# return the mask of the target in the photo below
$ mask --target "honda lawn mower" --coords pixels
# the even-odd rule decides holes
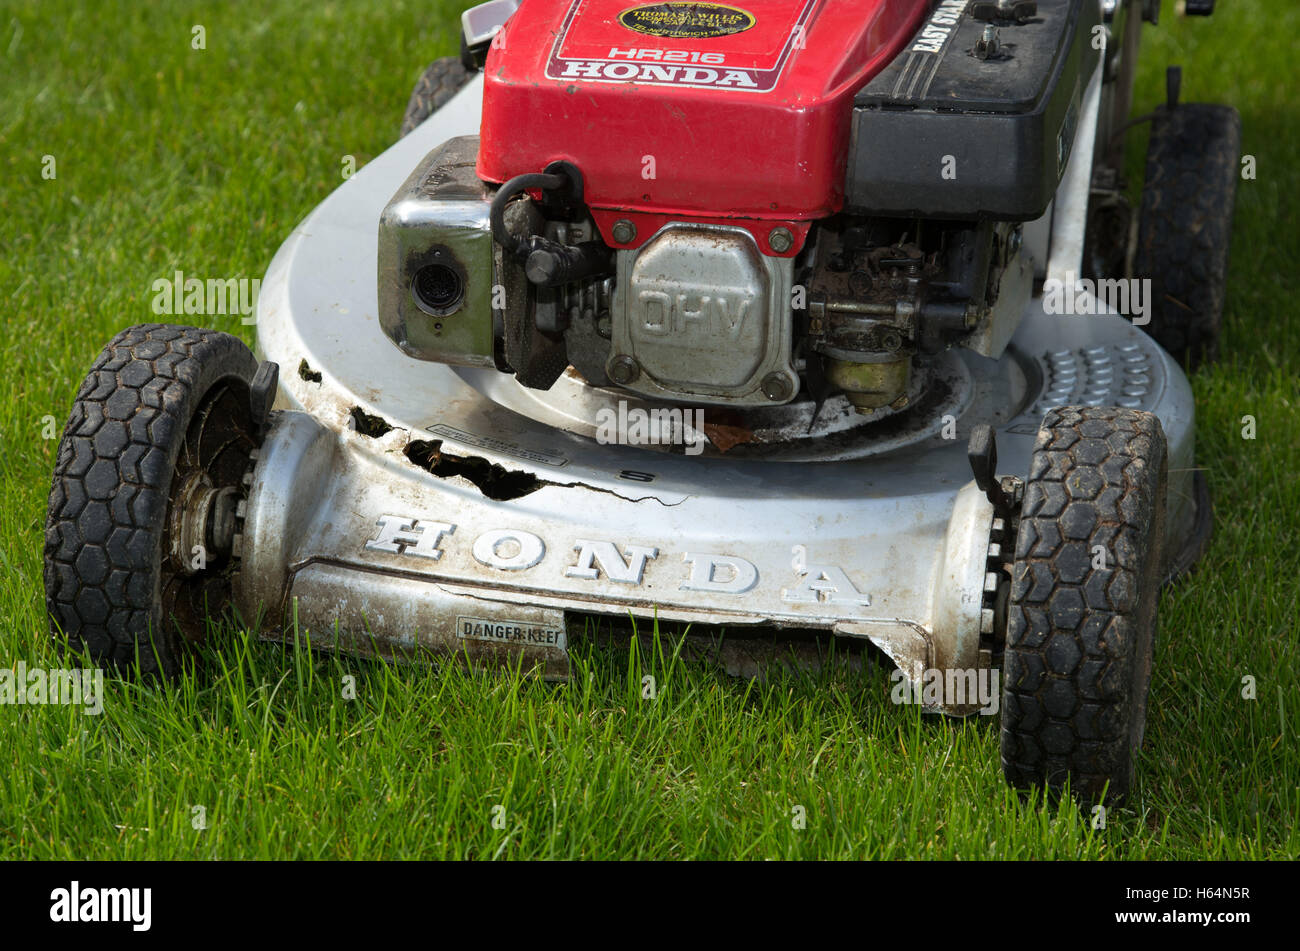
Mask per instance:
[[[1012,784],[1123,796],[1143,733],[1160,586],[1192,565],[1210,533],[1208,490],[1194,463],[1194,401],[1182,367],[1215,356],[1241,132],[1233,109],[1179,102],[1176,69],[1151,127],[1141,206],[1130,207],[1120,175],[1140,30],[1159,15],[1156,0],[746,0],[743,4],[609,0],[494,0],[464,13],[461,56],[433,63],[413,92],[400,141],[343,184],[289,236],[267,271],[257,306],[258,357],[229,334],[175,325],[135,325],[109,341],[80,390],[60,445],[46,524],[46,592],[56,636],[110,665],[170,676],[228,605],[250,630],[306,632],[316,645],[390,657],[431,651],[568,676],[568,645],[593,616],[682,622],[732,638],[777,629],[864,640],[884,653],[925,708],[958,716],[1000,707],[1003,769]],[[992,704],[963,688],[1002,675]]]

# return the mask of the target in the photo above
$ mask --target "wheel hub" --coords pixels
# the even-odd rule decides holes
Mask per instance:
[[[192,472],[186,476],[180,490],[178,502],[172,511],[171,557],[177,572],[189,578],[204,570],[210,561],[222,560],[230,554],[235,526],[235,509],[238,499],[238,489],[228,486],[216,487],[207,472]]]

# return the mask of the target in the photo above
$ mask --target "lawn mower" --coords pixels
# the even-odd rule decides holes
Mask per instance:
[[[159,323],[130,327],[107,344],[78,393],[59,448],[46,525],[45,589],[55,637],[106,665],[171,676],[227,609],[250,630],[368,654],[405,656],[425,650],[567,677],[569,643],[592,618],[679,622],[736,639],[755,632],[811,632],[875,646],[931,711],[967,716],[978,706],[961,685],[998,672],[1002,765],[1009,782],[1116,800],[1128,791],[1144,725],[1160,587],[1196,561],[1212,525],[1206,482],[1195,467],[1193,398],[1184,369],[1216,355],[1240,144],[1240,117],[1228,107],[1180,102],[1176,68],[1154,114],[1128,120],[1141,30],[1159,18],[1158,0],[746,0],[742,3],[612,0],[493,0],[463,13],[460,55],[433,62],[414,88],[397,143],[348,179],[291,233],[266,271],[256,309],[257,355],[228,333]],[[1138,121],[1151,129],[1141,201],[1130,203],[1122,174],[1125,134]],[[1212,2],[1185,0],[1185,13],[1208,13]]]

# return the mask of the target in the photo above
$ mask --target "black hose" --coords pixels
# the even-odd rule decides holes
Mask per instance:
[[[517,258],[527,255],[526,249],[522,249],[523,239],[510,233],[505,225],[504,216],[507,204],[519,194],[529,189],[551,190],[566,187],[569,183],[567,177],[561,174],[539,173],[526,173],[510,179],[501,186],[491,204],[490,211],[490,223],[492,236],[509,254]]]

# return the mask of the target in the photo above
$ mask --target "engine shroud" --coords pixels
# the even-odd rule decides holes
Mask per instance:
[[[507,23],[487,58],[478,175],[496,184],[565,159],[583,170],[587,200],[605,242],[617,248],[637,248],[670,219],[745,219],[764,253],[791,256],[799,252],[810,221],[833,214],[842,208],[853,94],[897,55],[915,32],[929,5],[911,0],[745,0],[740,4],[668,2],[632,4],[627,0],[573,0],[568,4],[525,3]],[[782,223],[795,235],[794,245],[776,252],[767,242],[769,231]],[[614,241],[613,222],[628,217],[637,223],[636,236],[625,242]]]

